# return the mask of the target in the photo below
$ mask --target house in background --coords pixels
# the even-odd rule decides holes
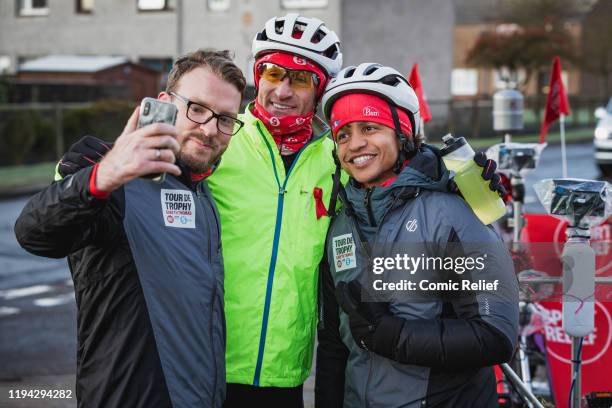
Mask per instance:
[[[70,0],[13,0],[0,2],[0,71],[16,72],[20,64],[30,59],[51,55],[78,55],[83,56],[102,55],[121,56],[164,73],[168,72],[174,58],[187,52],[201,48],[229,49],[235,51],[235,62],[247,74],[247,78],[252,84],[251,64],[251,42],[257,30],[261,29],[269,18],[292,12],[297,12],[324,20],[328,26],[336,30],[340,27],[339,14],[341,0]]]
[[[450,75],[452,64],[454,10],[451,0],[386,0],[382,3],[366,0],[93,0],[17,0],[13,1],[0,1],[0,71],[16,72],[20,64],[32,58],[50,55],[111,55],[124,57],[167,74],[175,57],[187,51],[209,47],[235,50],[235,59],[252,85],[252,71],[251,44],[253,37],[269,18],[292,12],[321,19],[341,37],[345,65],[373,61],[393,66],[407,75],[413,63],[418,61],[429,99],[448,99],[450,95]]]
[[[120,56],[130,62],[143,65],[161,73],[158,90],[161,87],[174,58],[192,49],[211,47],[235,51],[235,61],[245,73],[250,87],[245,100],[253,97],[251,39],[270,17],[294,12],[321,19],[341,37],[345,66],[371,61],[395,67],[407,76],[413,64],[418,62],[423,85],[434,119],[427,125],[431,136],[490,121],[490,97],[500,86],[499,76],[494,70],[473,68],[466,63],[467,53],[483,30],[505,29],[500,10],[504,0],[0,0],[0,72],[17,72],[19,66],[31,59],[52,55],[95,56],[95,55]],[[593,97],[587,76],[576,67],[563,63],[569,95],[576,98]],[[599,6],[609,0],[577,0],[585,5],[584,12],[571,17],[566,25],[578,45],[587,40],[588,24],[586,18],[593,5]],[[537,94],[542,103],[537,102],[530,105],[536,108],[542,104],[545,86],[538,88],[533,78],[525,91],[528,99]],[[547,72],[540,73],[540,84],[547,83]],[[455,102],[468,99],[464,106]]]
[[[153,96],[158,93],[161,73],[146,66],[130,62],[126,57],[89,56],[51,55],[46,57],[30,60],[20,65],[15,76],[8,78],[11,85],[10,102],[82,102],[108,98],[113,99],[139,100],[146,96]]]

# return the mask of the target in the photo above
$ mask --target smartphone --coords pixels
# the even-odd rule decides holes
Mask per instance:
[[[177,107],[172,103],[164,102],[153,98],[147,97],[142,100],[140,107],[140,111],[138,124],[138,128],[140,128],[153,123],[165,123],[175,126],[178,111]],[[156,182],[160,183],[165,180],[165,173],[157,173],[143,176],[145,178],[151,179]]]

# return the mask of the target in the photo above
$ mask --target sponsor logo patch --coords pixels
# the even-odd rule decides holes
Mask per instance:
[[[195,209],[195,205],[192,192],[188,190],[183,190],[161,189],[161,199],[162,213],[164,220],[165,226],[169,227],[184,228],[195,228],[195,220],[196,216]]]
[[[351,233],[342,235],[333,238],[332,242],[333,258],[336,272],[340,272],[347,269],[356,268],[356,263],[355,246],[353,237]]]

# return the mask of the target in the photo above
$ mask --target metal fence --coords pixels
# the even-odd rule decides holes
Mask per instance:
[[[472,138],[488,138],[497,136],[493,128],[493,99],[458,100],[430,101],[429,104],[432,111],[432,121],[426,125],[427,135],[436,138],[448,132]],[[571,113],[566,119],[566,129],[588,128],[595,126],[596,120],[594,113],[595,109],[606,104],[605,100],[575,97],[570,99]],[[517,133],[524,134],[535,134],[539,133],[544,113],[545,99],[525,98],[524,121],[524,129]]]
[[[114,140],[121,132],[136,103],[112,100],[104,100],[90,103],[0,104],[0,166],[34,163],[57,160],[69,146],[85,134],[92,134],[107,140]],[[492,99],[429,101],[433,119],[425,126],[429,140],[438,141],[442,135],[448,132],[472,138],[486,138],[496,136],[493,130],[492,113]],[[605,101],[581,98],[570,98],[571,113],[566,120],[567,129],[594,127],[596,120],[593,113],[596,108],[605,105]],[[544,100],[525,98],[524,130],[520,134],[538,133],[544,112]]]

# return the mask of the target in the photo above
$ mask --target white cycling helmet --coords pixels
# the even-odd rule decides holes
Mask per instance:
[[[263,30],[255,35],[252,45],[252,54],[255,59],[263,53],[277,51],[284,51],[307,58],[321,66],[330,77],[338,73],[342,65],[342,53],[340,52],[338,36],[319,19],[300,16],[296,13],[290,13],[283,17],[274,17],[267,21]],[[297,38],[293,37],[297,31],[303,33]]]
[[[376,63],[363,63],[357,66],[350,66],[341,70],[336,77],[332,78],[328,84],[322,97],[322,105],[325,118],[329,123],[332,104],[340,97],[349,93],[368,93],[377,95],[406,111],[412,122],[413,135],[419,134],[420,124],[419,102],[416,94],[406,78],[395,69]]]

